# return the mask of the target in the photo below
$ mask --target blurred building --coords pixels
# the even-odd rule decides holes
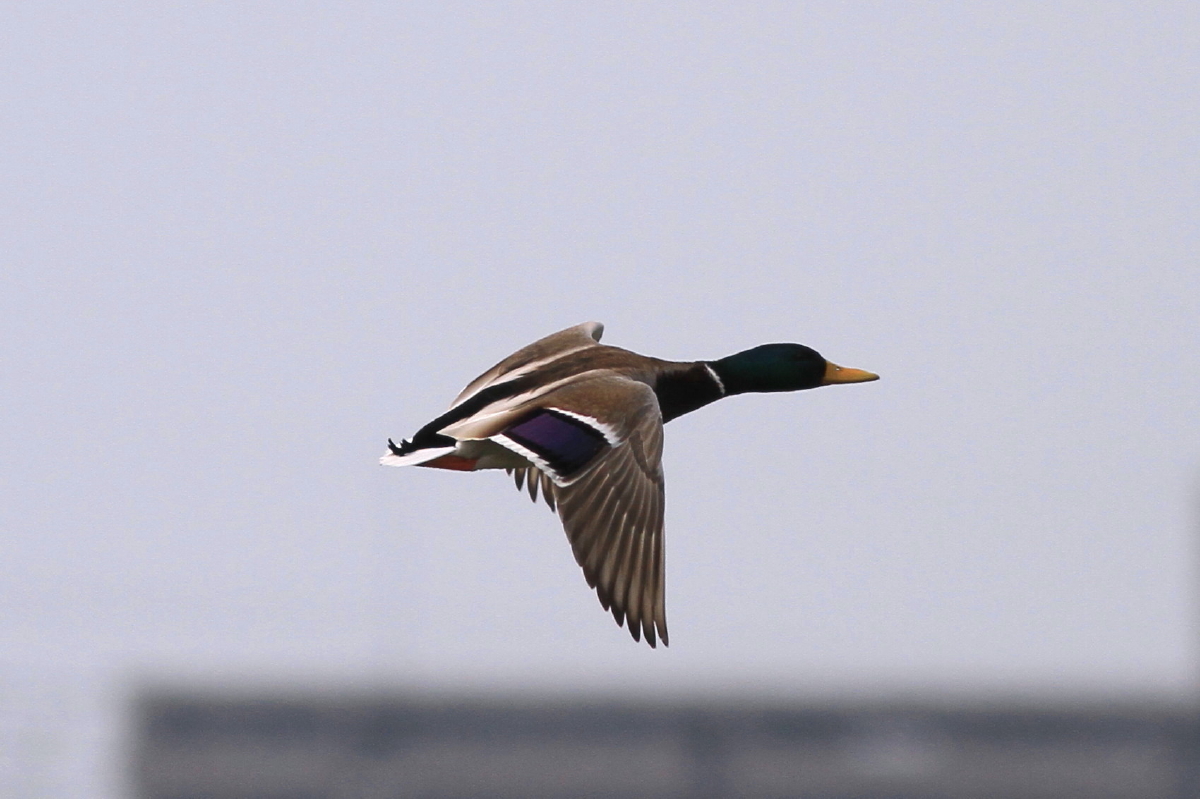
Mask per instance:
[[[133,779],[139,799],[399,799],[407,797],[803,797],[826,799],[1174,799],[1200,797],[1200,730],[1194,713],[1129,707],[960,708],[911,705],[628,704],[556,701],[433,700],[402,696],[242,698],[156,693],[139,701]]]

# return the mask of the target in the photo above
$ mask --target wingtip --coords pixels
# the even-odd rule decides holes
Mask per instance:
[[[588,585],[596,590],[596,594],[602,607],[612,615],[618,626],[626,628],[635,642],[641,642],[644,635],[646,643],[653,649],[657,649],[657,645],[660,641],[664,648],[669,647],[669,639],[665,622],[649,619],[639,623],[626,614],[625,610],[617,605],[601,588],[594,579],[588,578]]]
[[[643,633],[647,642],[651,648],[657,649],[657,643],[661,642],[664,648],[669,646],[668,636],[666,631],[665,624],[651,619],[643,620]]]

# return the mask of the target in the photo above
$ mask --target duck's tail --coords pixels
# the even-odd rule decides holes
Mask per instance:
[[[455,451],[455,446],[415,447],[411,441],[403,440],[398,446],[389,438],[388,443],[390,452],[380,458],[381,465],[395,466],[418,465]]]

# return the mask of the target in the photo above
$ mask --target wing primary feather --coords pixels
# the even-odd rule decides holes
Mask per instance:
[[[642,603],[647,641],[654,647],[655,625],[659,620],[656,600],[659,581],[657,566],[658,556],[662,534],[657,528],[654,497],[652,495],[648,509],[647,523],[651,525],[644,556],[644,571],[642,586]]]
[[[629,560],[631,556],[634,536],[634,531],[629,522],[629,514],[627,509],[621,513],[621,538],[614,562],[615,566],[613,580],[613,606],[614,616],[619,610],[620,616],[618,623],[622,623],[623,618],[627,616],[627,608],[625,603],[629,579]],[[636,640],[641,640],[639,635]]]
[[[661,531],[657,519],[653,514],[654,497],[657,493],[657,486],[647,485],[645,500],[641,514],[641,519],[644,533],[643,547],[640,559],[640,573],[637,587],[644,630],[647,639],[653,647],[654,625],[654,614],[653,591],[655,576],[653,569],[653,555],[656,543],[661,537]]]
[[[617,512],[616,503],[611,503],[606,506],[603,515],[595,520],[600,535],[604,536],[604,544],[600,546],[602,559],[600,567],[593,572],[593,582],[602,607],[606,610],[610,610],[613,604],[613,589],[611,577],[603,568],[603,562],[615,537],[619,532],[613,520]]]
[[[586,576],[590,570],[586,565],[588,555],[594,552],[598,536],[603,530],[598,523],[604,511],[605,506],[613,495],[612,475],[607,472],[602,472],[587,485],[586,493],[582,493],[580,501],[570,508],[564,507],[564,512],[568,511],[572,521],[570,539],[577,562],[584,570]],[[590,584],[592,579],[588,576]]]
[[[623,532],[621,519],[623,513],[619,488],[614,487],[612,501],[606,503],[603,515],[599,518],[599,524],[603,525],[600,534],[604,536],[602,544],[598,546],[600,559],[597,569],[594,573],[598,594],[602,596],[602,604],[605,609],[611,609],[617,602],[614,579],[615,569],[606,566],[615,559],[615,553],[619,548]]]
[[[594,553],[599,533],[603,532],[602,518],[606,504],[612,496],[613,475],[607,471],[602,471],[590,476],[587,483],[572,491],[562,490],[559,502],[559,512],[578,563],[584,570],[590,586],[594,583],[586,563],[590,553]]]
[[[630,600],[635,596],[635,588],[637,577],[637,562],[641,549],[642,532],[638,509],[642,486],[635,481],[630,494],[625,524],[628,530],[625,545],[625,553],[620,560],[618,573],[621,584],[618,597],[626,612],[627,624],[631,629],[637,627],[640,632],[639,609],[636,603]]]
[[[669,645],[665,605],[665,546],[664,533],[660,521],[663,517],[665,500],[661,493],[656,493],[654,498],[655,502],[654,517],[659,528],[659,534],[656,539],[654,550],[654,599],[655,615],[660,639],[665,647]]]
[[[632,546],[629,581],[626,594],[627,611],[632,621],[643,629],[644,634],[648,629],[648,620],[651,610],[643,601],[645,583],[647,579],[647,572],[645,561],[648,551],[647,547],[651,536],[646,517],[646,512],[649,487],[646,481],[638,481],[633,516],[634,537]]]
[[[589,527],[591,534],[591,546],[586,555],[586,560],[582,565],[586,573],[592,575],[594,579],[598,577],[601,570],[603,560],[610,550],[610,546],[618,531],[611,521],[611,516],[620,502],[620,493],[615,476],[606,474],[605,479],[606,491]]]
[[[617,603],[616,578],[619,557],[623,545],[625,532],[624,521],[625,514],[618,500],[610,505],[604,519],[605,526],[609,531],[605,541],[597,574],[598,587],[602,588],[607,599],[606,608],[611,610]]]
[[[615,485],[608,485],[600,499],[599,505],[586,531],[587,540],[581,542],[582,567],[593,587],[600,581],[600,566],[615,532],[611,519],[619,502],[619,491]]]
[[[642,620],[642,612],[640,600],[641,588],[640,582],[642,570],[641,562],[645,538],[644,531],[636,519],[631,532],[631,554],[630,563],[625,567],[628,571],[628,581],[626,585],[625,603],[628,627],[640,630],[644,627]]]

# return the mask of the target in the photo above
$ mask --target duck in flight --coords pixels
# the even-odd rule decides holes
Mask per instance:
[[[870,372],[836,366],[809,347],[797,344],[766,344],[714,361],[672,362],[599,343],[604,325],[592,321],[552,334],[514,353],[471,382],[445,412],[398,445],[390,439],[381,464],[393,466],[415,465],[454,470],[506,469],[536,502],[539,489],[550,509],[556,509],[586,581],[619,625],[625,624],[635,640],[668,644],[665,604],[663,437],[663,424],[724,397],[749,392],[782,392],[879,379]]]

